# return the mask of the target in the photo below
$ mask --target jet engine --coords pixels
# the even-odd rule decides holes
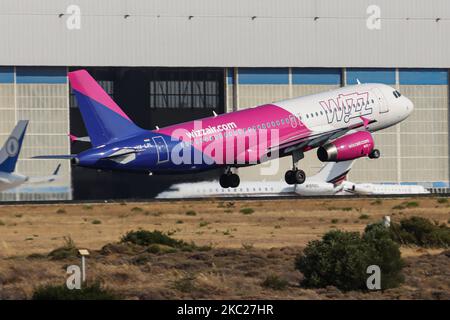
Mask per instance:
[[[318,148],[317,155],[320,161],[325,162],[336,162],[356,159],[357,158],[368,156],[372,158],[379,158],[379,151],[374,148],[374,141],[371,133],[364,131],[359,131],[339,138]]]

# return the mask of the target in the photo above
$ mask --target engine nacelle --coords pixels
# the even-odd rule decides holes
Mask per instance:
[[[317,151],[317,155],[320,161],[325,162],[336,162],[350,160],[362,157],[368,156],[374,148],[374,143],[372,135],[366,131],[360,131],[342,137],[337,139],[332,142],[319,147]]]

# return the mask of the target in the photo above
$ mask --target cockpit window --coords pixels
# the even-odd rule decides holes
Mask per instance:
[[[394,92],[393,90],[393,95],[397,98],[399,98],[401,95],[399,91],[395,90]]]

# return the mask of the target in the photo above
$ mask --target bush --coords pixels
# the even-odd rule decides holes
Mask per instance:
[[[82,286],[80,290],[74,289],[70,290],[64,285],[48,285],[37,288],[34,292],[32,296],[32,300],[115,300],[120,298],[114,293],[102,288],[100,284],[97,282],[93,284],[86,286]]]
[[[287,288],[288,284],[288,283],[286,280],[282,279],[276,275],[270,275],[266,277],[266,279],[260,284],[264,287],[269,289],[278,290],[284,290]]]
[[[438,198],[437,201],[439,204],[444,204],[448,203],[448,199],[446,198]]]
[[[92,221],[92,224],[99,224],[103,223],[99,220],[96,219]]]
[[[189,216],[196,216],[197,213],[195,212],[196,211],[190,210],[186,212],[186,215]]]
[[[406,202],[405,204],[406,208],[414,208],[419,207],[419,203],[416,201],[412,201],[410,202]]]
[[[136,231],[130,231],[121,238],[121,242],[127,242],[143,246],[148,246],[154,244],[166,245],[167,246],[179,248],[188,245],[183,241],[174,239],[166,234],[165,234],[160,231],[156,230],[152,232],[145,230],[140,230]]]
[[[295,267],[305,276],[300,285],[307,287],[319,287],[334,286],[344,291],[362,289],[366,289],[366,281],[369,276],[366,272],[369,265],[377,265],[382,269],[381,287],[385,289],[398,286],[403,280],[401,273],[403,265],[398,244],[391,240],[388,231],[384,228],[374,227],[361,237],[358,232],[346,232],[335,230],[326,233],[321,240],[311,241],[305,249],[303,253],[296,258]]]
[[[254,209],[250,208],[242,208],[240,211],[241,213],[246,215],[254,213]]]
[[[359,217],[359,219],[363,220],[368,219],[369,219],[370,216],[366,214],[361,214]]]
[[[390,228],[391,238],[395,241],[401,244],[409,244],[427,247],[450,247],[450,228],[443,224],[439,225],[434,224],[429,220],[421,217],[413,216],[413,217],[401,220],[399,224],[392,223]]]
[[[64,239],[64,244],[63,246],[53,250],[47,255],[53,260],[62,260],[76,257],[78,253],[74,242],[70,236],[62,238]]]

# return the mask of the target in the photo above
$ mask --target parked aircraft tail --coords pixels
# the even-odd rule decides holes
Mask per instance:
[[[338,184],[344,180],[345,180],[347,175],[351,168],[354,160],[347,160],[349,161],[335,162],[330,162],[323,166],[318,173],[310,178],[312,180],[320,181],[329,183]]]
[[[16,125],[11,134],[6,141],[0,151],[0,171],[9,173],[14,172],[21,148],[24,137],[27,127],[29,120],[20,120]]]
[[[71,87],[76,97],[81,114],[92,144],[94,147],[112,142],[143,132],[143,130],[134,124],[130,119],[123,111],[101,87],[90,75],[86,70],[77,70],[68,74]]]

